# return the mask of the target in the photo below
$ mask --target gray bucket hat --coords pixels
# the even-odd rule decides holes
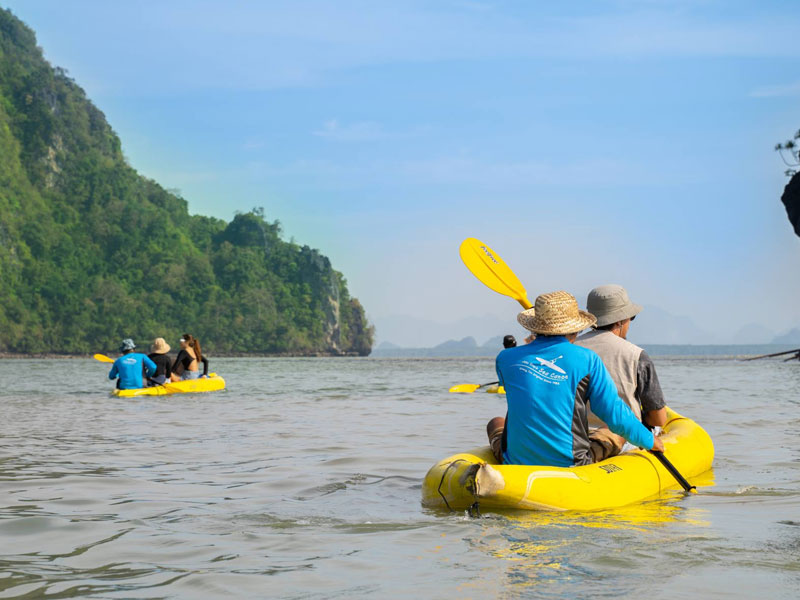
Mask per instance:
[[[631,318],[641,312],[642,306],[631,302],[626,291],[621,285],[610,284],[597,287],[590,291],[587,300],[587,311],[594,315],[597,319],[596,327],[601,327]]]
[[[129,338],[127,338],[122,340],[119,350],[122,352],[129,350],[133,350],[136,347],[133,340]]]

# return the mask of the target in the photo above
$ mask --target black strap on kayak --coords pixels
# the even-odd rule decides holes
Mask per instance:
[[[448,509],[452,512],[453,510],[449,504],[445,496],[441,491],[441,487],[447,474],[452,467],[456,464],[460,462],[469,462],[464,459],[458,459],[448,464],[448,465],[444,471],[437,489],[438,493],[439,493]]]

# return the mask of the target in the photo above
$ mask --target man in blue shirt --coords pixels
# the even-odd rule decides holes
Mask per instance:
[[[497,417],[487,425],[493,452],[505,464],[541,465],[567,467],[594,463],[595,458],[587,420],[589,400],[593,412],[607,424],[610,430],[639,447],[663,451],[663,444],[636,417],[627,405],[619,398],[616,387],[598,355],[592,351],[573,344],[578,333],[597,322],[590,313],[579,310],[575,298],[566,292],[554,292],[537,296],[535,308],[521,312],[517,317],[521,325],[537,336],[528,344],[503,350],[496,359],[498,377],[506,392],[508,408],[507,418]]]
[[[113,380],[119,378],[117,384],[118,389],[135,389],[143,387],[143,368],[146,368],[148,377],[152,377],[156,371],[156,365],[150,358],[143,354],[134,352],[135,345],[132,339],[127,338],[122,341],[120,348],[122,356],[115,360],[109,373],[109,379]]]

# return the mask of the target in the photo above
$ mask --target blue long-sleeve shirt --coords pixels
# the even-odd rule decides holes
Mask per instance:
[[[588,433],[587,404],[590,400],[592,411],[606,423],[611,430],[637,446],[650,449],[654,442],[653,434],[639,421],[627,405],[619,398],[616,387],[598,355],[591,350],[572,344],[563,336],[539,336],[529,344],[503,350],[496,359],[496,368],[500,383],[505,387],[508,409],[506,424],[507,448],[504,454],[504,463],[568,467],[593,463]]]
[[[150,358],[143,354],[139,353],[127,353],[115,360],[109,373],[109,379],[113,380],[119,377],[119,389],[135,389],[143,387],[143,364],[147,371],[147,376],[152,377],[156,371],[156,365]]]

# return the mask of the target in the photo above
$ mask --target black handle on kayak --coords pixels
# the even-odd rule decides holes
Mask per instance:
[[[683,488],[687,492],[692,493],[696,493],[696,487],[691,485],[687,481],[661,451],[650,450],[649,452],[655,456]]]

